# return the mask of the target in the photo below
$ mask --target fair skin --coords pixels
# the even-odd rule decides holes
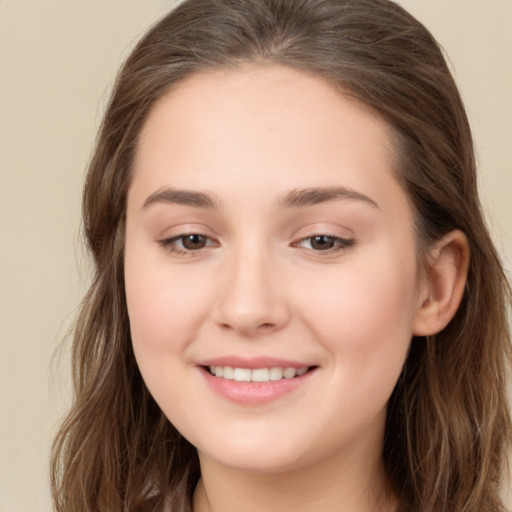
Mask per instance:
[[[464,235],[453,231],[431,252],[428,272],[419,273],[411,210],[405,194],[394,175],[389,127],[371,112],[338,93],[321,79],[281,67],[246,65],[234,70],[208,72],[190,78],[158,101],[142,129],[128,196],[125,265],[126,293],[134,351],[146,385],[170,421],[198,449],[202,476],[194,496],[194,511],[342,511],[361,512],[394,510],[394,500],[385,494],[381,457],[387,401],[399,376],[413,335],[433,333],[444,327],[454,313],[462,295],[467,256]]]

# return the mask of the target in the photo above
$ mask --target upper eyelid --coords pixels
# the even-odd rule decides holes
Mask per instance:
[[[300,237],[319,236],[317,235],[330,236],[340,238],[347,238],[355,236],[354,230],[344,223],[340,222],[339,219],[333,220],[323,219],[319,221],[308,223],[295,230],[295,236]]]
[[[316,237],[324,237],[333,239],[340,242],[347,247],[352,245],[356,242],[355,238],[351,237],[352,238],[347,238],[342,236],[329,234],[325,233],[319,233],[299,238],[295,243],[294,241],[293,244],[298,244],[306,240],[312,239]]]
[[[346,243],[355,241],[355,233],[349,228],[345,226],[336,226],[335,230],[327,226],[319,225],[315,223],[308,226],[304,226],[300,229],[296,230],[294,235],[291,238],[290,245],[295,245],[304,240],[310,239],[316,236],[323,236],[337,239]],[[173,242],[189,235],[200,235],[216,243],[216,245],[221,245],[219,241],[221,237],[220,234],[213,232],[210,227],[202,225],[191,225],[188,226],[184,225],[179,228],[174,226],[180,230],[173,234],[157,236],[156,241],[161,244]],[[349,232],[350,233],[340,233],[339,228]]]
[[[198,252],[209,247],[219,247],[220,243],[214,238],[201,232],[189,231],[173,236],[160,239],[157,241],[162,247],[166,247],[183,238],[192,235],[199,235],[212,242],[204,247],[195,250],[183,248],[177,248],[178,251],[187,252],[187,253]],[[341,248],[350,247],[355,243],[355,238],[349,238],[320,231],[310,235],[301,237],[290,243],[291,246],[298,247],[300,243],[314,238],[319,236],[323,236],[341,242]],[[331,248],[324,251],[313,251],[316,252],[327,252],[336,250],[335,248]],[[340,248],[339,244],[337,247]]]
[[[312,238],[319,236],[323,236],[337,239],[345,241],[349,241],[353,238],[339,235],[328,232],[324,232],[320,230],[304,236],[296,237],[295,236],[295,240],[298,241],[304,240]],[[216,240],[216,238],[203,232],[199,231],[186,231],[175,235],[169,236],[160,237],[158,241],[171,241],[179,239],[186,236],[195,235],[199,235],[212,240]]]
[[[345,242],[351,242],[355,239],[351,238],[327,233],[323,233],[319,232],[320,233],[315,233],[311,235],[301,237],[296,240],[301,241],[318,237],[323,237],[330,238],[338,240]]]
[[[211,241],[216,242],[218,241],[213,237],[200,232],[190,231],[191,232],[180,233],[180,234],[167,237],[163,237],[157,241],[161,244],[165,243],[169,243],[182,239],[187,236],[194,235],[198,235],[203,237]]]
[[[320,225],[315,224],[306,226],[294,232],[293,240],[298,241],[319,236],[323,236],[347,241],[355,238],[355,232],[348,227],[336,225],[334,228],[330,226],[321,226],[322,222]]]
[[[212,229],[205,225],[197,223],[186,223],[174,226],[168,226],[164,229],[159,230],[159,233],[155,233],[155,240],[159,242],[175,240],[188,235],[200,235],[213,240],[218,240],[219,236]]]

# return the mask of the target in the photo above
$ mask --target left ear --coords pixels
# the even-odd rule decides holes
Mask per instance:
[[[427,267],[425,271],[419,306],[416,312],[413,324],[413,334],[417,336],[426,336],[438,333],[448,324],[455,314],[461,302],[465,288],[470,256],[469,245],[466,237],[462,231],[455,229],[442,238],[432,249],[427,258]]]

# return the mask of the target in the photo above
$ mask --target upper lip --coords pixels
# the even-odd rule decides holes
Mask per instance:
[[[252,369],[277,367],[284,368],[296,368],[296,369],[313,366],[310,364],[293,360],[284,359],[273,357],[262,356],[254,357],[228,356],[223,356],[204,360],[199,363],[199,366],[214,366],[240,368]]]

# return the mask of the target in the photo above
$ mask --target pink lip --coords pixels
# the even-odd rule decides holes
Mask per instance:
[[[228,400],[238,404],[253,405],[268,403],[277,399],[305,385],[316,372],[315,367],[304,375],[288,379],[284,378],[278,381],[258,382],[240,382],[216,377],[209,372],[208,366],[216,366],[251,369],[276,367],[287,368],[295,368],[312,367],[310,365],[294,361],[267,357],[245,358],[230,356],[204,360],[198,367],[207,384],[215,393]]]
[[[216,366],[252,369],[277,367],[286,368],[293,368],[297,369],[312,366],[311,364],[271,357],[250,357],[250,358],[235,356],[227,356],[204,360],[199,363],[200,366]]]

